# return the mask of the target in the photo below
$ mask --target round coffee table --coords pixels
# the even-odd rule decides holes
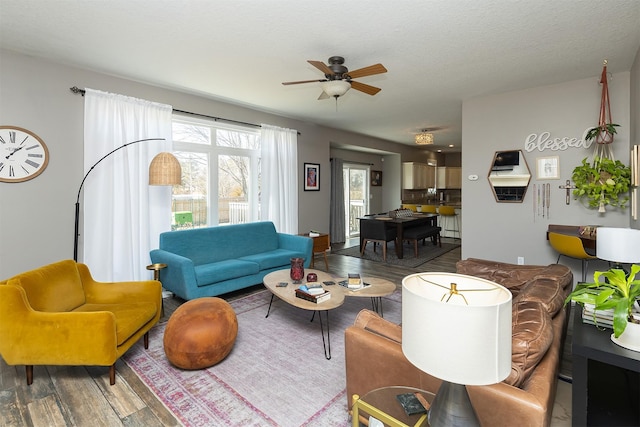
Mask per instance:
[[[392,282],[388,280],[371,276],[362,276],[362,282],[371,285],[371,286],[356,290],[351,290],[342,286],[339,286],[345,296],[354,297],[371,297],[372,310],[384,317],[383,312],[382,297],[392,294],[396,289],[396,285]]]
[[[294,284],[291,278],[289,269],[284,269],[273,272],[266,275],[263,280],[264,285],[270,290],[272,294],[267,313],[265,317],[269,316],[270,310],[275,296],[293,306],[307,310],[314,311],[312,322],[316,312],[318,312],[325,356],[326,359],[331,359],[329,316],[329,310],[341,306],[344,302],[344,294],[338,290],[335,293],[334,289],[340,287],[335,285],[331,286],[321,285],[326,289],[330,288],[331,297],[327,300],[320,303],[311,302],[300,298],[295,295],[295,290],[302,284]],[[305,269],[305,276],[309,273],[315,273],[317,276],[317,282],[321,284],[325,281],[330,281],[334,280],[332,276],[325,272],[311,269]],[[276,286],[280,283],[287,283],[287,286],[283,287]],[[325,337],[325,322],[326,324],[326,340]],[[323,312],[325,318],[323,321]]]
[[[319,317],[325,357],[331,360],[329,317],[329,311],[343,305],[345,297],[371,297],[373,310],[382,315],[382,297],[393,293],[396,288],[395,284],[385,279],[366,276],[362,277],[364,283],[372,285],[358,290],[350,290],[337,283],[345,278],[336,278],[329,273],[313,269],[305,269],[305,276],[309,273],[315,273],[317,277],[317,283],[321,283],[323,288],[331,293],[331,297],[327,300],[320,303],[311,302],[300,298],[295,295],[295,290],[302,284],[294,284],[291,278],[289,269],[284,269],[267,274],[263,280],[264,285],[270,290],[272,294],[267,313],[265,317],[269,316],[274,296],[295,307],[315,312],[313,313],[312,321],[317,311]],[[328,281],[333,281],[335,285],[324,285]],[[280,283],[288,283],[283,287],[276,286]]]

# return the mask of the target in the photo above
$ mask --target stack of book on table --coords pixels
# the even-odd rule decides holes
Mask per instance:
[[[371,285],[363,282],[359,274],[355,273],[353,274],[349,274],[347,279],[339,282],[340,285],[350,290],[354,291],[362,289],[371,286]]]
[[[595,305],[589,304],[584,304],[582,315],[583,323],[612,328],[613,326],[613,309],[603,310],[594,310]]]
[[[313,284],[309,283],[301,286],[295,290],[296,297],[315,303],[321,303],[330,299],[331,295],[329,291],[324,289],[320,284]]]
[[[589,304],[584,304],[582,315],[583,323],[585,323],[604,327],[613,328],[613,309],[603,310],[594,310],[595,305]],[[634,306],[634,315],[639,312]]]

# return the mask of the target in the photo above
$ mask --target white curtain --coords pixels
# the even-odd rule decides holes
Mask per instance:
[[[165,138],[165,141],[145,141],[125,147],[106,158],[91,172],[84,184],[81,217],[82,224],[80,236],[81,254],[79,261],[88,264],[94,278],[101,281],[146,280],[152,277],[146,266],[150,263],[149,250],[158,246],[158,234],[171,228],[171,187],[148,186],[148,168],[153,157],[161,151],[171,151],[172,125],[172,106],[124,96],[87,89],[85,96],[84,147],[84,174],[107,153],[129,142],[150,138]]]
[[[261,178],[262,182],[261,209],[261,219],[272,221],[279,232],[291,234],[298,234],[298,214],[297,131],[261,124],[261,158],[262,163]]]

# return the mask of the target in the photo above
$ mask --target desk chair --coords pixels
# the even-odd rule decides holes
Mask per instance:
[[[366,246],[368,242],[373,242],[374,246],[374,253],[376,250],[376,244],[378,243],[382,244],[383,250],[383,259],[386,263],[387,242],[392,241],[396,244],[397,232],[395,228],[387,227],[384,220],[380,220],[373,219],[369,220],[362,220],[360,226],[360,232],[362,243],[361,252],[361,256],[363,256]]]
[[[554,250],[559,253],[556,263],[559,263],[560,257],[564,255],[568,257],[581,260],[582,266],[582,282],[586,282],[586,278],[588,269],[588,260],[597,259],[597,257],[589,254],[585,251],[582,241],[579,237],[567,235],[559,233],[549,232],[548,234],[549,242]]]
[[[453,236],[455,239],[455,233],[458,233],[458,238],[460,238],[460,229],[459,218],[455,211],[455,208],[452,206],[439,206],[438,212],[440,216],[441,222],[441,226],[444,232],[449,231],[453,231]],[[450,220],[453,220],[453,228],[447,228]]]

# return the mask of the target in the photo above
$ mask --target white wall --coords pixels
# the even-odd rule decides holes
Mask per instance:
[[[592,224],[625,227],[630,225],[629,209],[618,211],[608,208],[607,214],[598,214],[597,210],[587,209],[572,197],[569,205],[565,204],[565,190],[557,188],[571,178],[572,169],[584,158],[591,156],[594,149],[572,148],[562,151],[524,152],[524,142],[528,135],[548,131],[552,138],[582,138],[585,129],[598,125],[601,90],[599,83],[599,69],[592,78],[469,100],[463,103],[463,151],[462,155],[463,181],[462,191],[464,204],[463,231],[465,237],[462,252],[463,258],[476,257],[516,263],[518,256],[524,256],[526,264],[547,264],[555,262],[557,255],[548,244],[545,233],[549,224],[587,225]],[[532,179],[523,203],[497,203],[492,195],[487,178],[494,151],[522,149],[532,174]],[[613,74],[609,87],[613,122],[620,124],[614,145],[614,157],[629,165],[630,131],[638,122],[637,116],[633,122],[630,116],[630,72]],[[549,217],[534,216],[532,184],[551,183],[551,201]],[[560,180],[536,180],[536,157],[560,156]],[[562,259],[561,263],[573,266],[574,276],[579,277],[580,261]],[[476,182],[466,179],[472,173],[480,177]],[[602,261],[595,261],[593,266],[600,268]]]
[[[50,151],[50,162],[43,174],[33,180],[16,184],[0,183],[0,280],[26,270],[73,256],[73,226],[75,198],[82,178],[83,140],[83,98],[69,91],[72,86],[87,87],[173,105],[176,109],[252,123],[264,123],[296,129],[301,133],[299,137],[298,161],[301,183],[303,162],[321,163],[320,192],[305,192],[299,185],[299,230],[329,230],[330,168],[330,142],[366,147],[391,153],[408,159],[424,155],[421,151],[408,146],[366,136],[325,127],[190,94],[178,92],[76,68],[0,49],[0,124],[27,128],[43,138]],[[399,207],[400,191],[400,180],[390,169],[389,180],[383,182],[383,196],[390,200],[395,198]]]

